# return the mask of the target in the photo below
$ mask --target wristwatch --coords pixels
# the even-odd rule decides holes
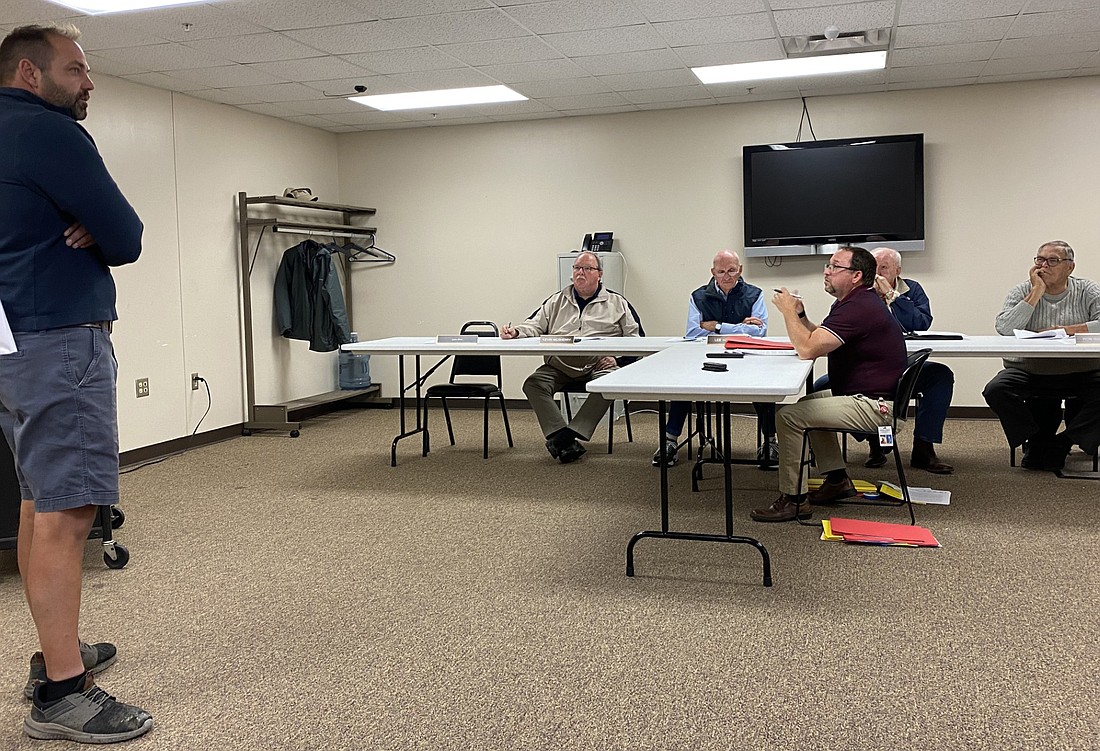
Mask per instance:
[[[806,313],[803,309],[803,311],[800,311],[797,315],[798,318],[803,319],[807,317]]]
[[[717,334],[721,334],[722,323],[721,322],[717,322],[715,328],[715,333]]]

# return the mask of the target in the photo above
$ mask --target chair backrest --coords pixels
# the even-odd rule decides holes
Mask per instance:
[[[495,377],[498,388],[502,386],[501,365],[500,357],[495,355],[454,355],[450,375],[450,382],[455,383],[456,376]],[[475,334],[480,337],[499,337],[499,330],[495,323],[487,321],[471,321],[464,323],[460,330],[460,334]]]
[[[907,419],[908,407],[913,396],[917,380],[922,367],[933,351],[929,348],[925,348],[910,354],[907,359],[907,365],[900,378],[895,391],[894,403],[894,423],[896,428],[898,421]]]

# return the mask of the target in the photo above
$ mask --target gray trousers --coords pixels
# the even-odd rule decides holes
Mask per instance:
[[[617,368],[593,372],[589,377],[578,379],[567,375],[549,365],[541,365],[524,381],[523,390],[536,415],[544,436],[548,437],[559,430],[568,427],[586,440],[590,439],[597,425],[612,403],[599,394],[589,394],[580,410],[575,414],[571,422],[567,424],[557,403],[553,396],[568,386],[580,386]]]
[[[878,427],[891,424],[893,417],[892,401],[882,401],[886,408],[885,415],[880,411],[878,399],[861,396],[833,396],[831,391],[820,391],[803,397],[794,404],[779,407],[776,418],[777,435],[780,456],[779,473],[779,491],[792,496],[801,488],[806,493],[807,467],[802,462],[807,458],[801,455],[803,433],[809,428],[833,428],[873,434],[872,440],[878,441]],[[816,460],[817,470],[822,474],[845,467],[837,433],[810,432],[810,444]]]

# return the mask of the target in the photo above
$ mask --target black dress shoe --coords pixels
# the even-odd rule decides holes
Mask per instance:
[[[884,449],[872,441],[869,456],[864,465],[867,468],[879,468],[884,466],[887,461],[887,455],[894,449],[891,447]]]
[[[794,520],[795,518],[806,519],[812,515],[812,506],[807,500],[785,494],[781,494],[769,507],[762,509],[751,510],[750,516],[754,521],[763,522],[782,522]]]
[[[575,439],[568,444],[560,449],[557,458],[563,465],[580,459],[582,455],[586,453],[586,449]]]

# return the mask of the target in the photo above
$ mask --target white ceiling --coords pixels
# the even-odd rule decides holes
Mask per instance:
[[[225,0],[180,7],[88,17],[42,0],[5,0],[0,8],[0,29],[5,33],[19,24],[65,19],[83,30],[82,44],[94,71],[335,132],[543,118],[980,83],[1100,75],[1100,0],[868,0],[850,3],[825,0]],[[688,67],[784,58],[784,38],[821,35],[830,24],[845,33],[876,29],[890,29],[888,64],[885,71],[741,84],[701,85]],[[347,94],[358,84],[377,94],[502,83],[530,97],[531,101],[385,113],[327,94]]]

